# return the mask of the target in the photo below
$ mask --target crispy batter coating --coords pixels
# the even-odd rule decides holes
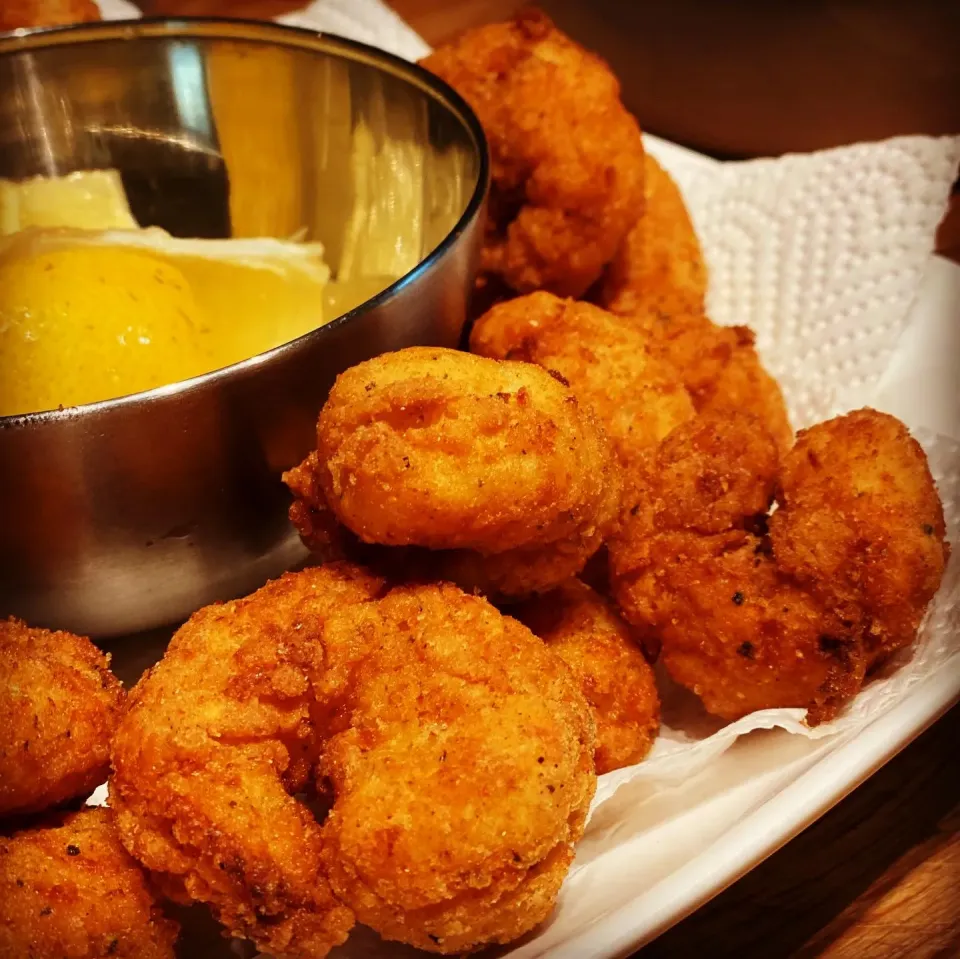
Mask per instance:
[[[690,397],[672,366],[650,353],[649,338],[627,321],[589,303],[565,300],[543,291],[499,303],[476,321],[469,339],[472,352],[493,358],[526,360],[563,375],[580,400],[594,412],[614,444],[622,465],[629,469],[677,426],[696,415]]]
[[[628,314],[644,311],[669,315],[704,312],[708,272],[698,238],[678,187],[671,177],[649,153],[644,159],[644,212],[629,232],[605,272],[598,291],[600,303],[615,313]]]
[[[605,474],[615,475],[607,441],[567,387],[531,364],[496,362],[453,350],[417,347],[387,354],[354,366],[339,377],[319,417],[317,433],[321,484],[334,514],[364,541],[392,545],[417,545],[436,549],[465,548],[494,553],[521,546],[545,545],[567,537],[593,521],[594,506],[602,494]]]
[[[697,236],[677,184],[649,154],[645,159],[645,212],[625,239],[596,292],[599,303],[615,314],[629,316],[650,340],[650,352],[674,367],[699,413],[736,411],[749,412],[760,418],[785,452],[793,442],[793,433],[779,386],[764,368],[755,349],[755,333],[746,326],[722,327],[712,322],[705,313],[708,272]]]
[[[22,28],[59,26],[82,22],[96,21],[100,19],[100,11],[94,0],[4,0],[0,5],[0,32]]]
[[[779,509],[771,518],[770,528],[777,563],[826,603],[841,609],[852,606],[862,608],[870,623],[865,636],[869,655],[875,661],[912,642],[928,604],[937,591],[949,554],[942,506],[922,448],[897,418],[872,410],[861,410],[800,432],[796,446],[787,456],[780,476]]]
[[[341,375],[322,410],[318,425],[318,450],[283,478],[297,498],[290,512],[307,545],[325,557],[357,554],[340,523],[363,542],[392,546],[416,546],[391,560],[418,576],[445,578],[492,595],[520,596],[554,587],[582,569],[618,520],[623,480],[609,440],[565,384],[532,364],[494,361],[447,349],[412,348],[364,362]],[[379,565],[374,554],[363,559]]]
[[[674,596],[665,578],[672,568],[703,552],[709,557],[717,551],[712,544],[703,545],[707,537],[753,526],[757,516],[766,514],[774,495],[778,465],[776,446],[757,420],[745,414],[733,417],[699,417],[673,432],[658,448],[646,475],[646,482],[634,491],[634,502],[628,505],[623,532],[609,544],[611,581],[617,600],[629,621],[637,628],[653,633],[673,615]]]
[[[339,706],[329,725],[336,733],[324,753],[320,772],[329,779],[336,799],[324,829],[325,861],[334,889],[362,921],[386,937],[447,954],[514,940],[548,916],[573,857],[573,845],[581,836],[596,780],[593,769],[594,725],[589,709],[567,667],[521,624],[450,585],[397,588],[379,602],[356,607],[331,620],[327,629],[328,673],[333,679],[325,694]]]
[[[810,724],[831,718],[861,687],[867,665],[859,635],[859,623],[843,619],[779,572],[765,552],[766,545],[760,537],[738,531],[675,544],[666,573],[671,613],[660,632],[663,662],[673,679],[697,693],[710,713],[732,720],[754,711],[774,707],[806,707]]]
[[[387,547],[363,542],[339,522],[327,504],[319,478],[318,456],[315,450],[299,465],[284,475],[284,480],[295,497],[289,511],[291,521],[317,561],[347,560],[366,565],[393,582],[450,581],[469,592],[479,593],[495,600],[513,600],[550,590],[581,571],[612,528],[621,506],[621,488],[619,483],[605,485],[603,500],[598,504],[597,521],[568,538],[545,546],[521,547],[487,555],[471,550],[433,550],[417,547]]]
[[[673,678],[699,694],[709,712],[731,720],[763,707],[804,706],[811,724],[831,718],[860,688],[867,670],[879,654],[910,642],[941,577],[947,554],[938,497],[923,454],[901,423],[886,415],[865,409],[803,431],[796,451],[778,469],[775,443],[756,420],[744,415],[704,416],[677,429],[660,447],[645,490],[633,509],[620,537],[610,545],[611,579],[617,600],[628,619],[660,640],[664,663]],[[765,515],[779,483],[776,512]]]
[[[202,609],[176,634],[164,658],[134,690],[129,712],[115,739],[111,791],[123,842],[176,899],[206,901],[233,934],[247,936],[270,953],[321,956],[344,939],[356,916],[385,936],[444,953],[514,939],[547,916],[566,872],[594,790],[592,716],[568,669],[525,628],[453,586],[406,587],[384,595],[383,581],[346,563],[285,575],[244,600]],[[334,804],[322,827],[294,796],[315,774]]]
[[[568,664],[576,678],[593,712],[597,727],[597,742],[594,757],[597,775],[640,762],[648,753],[659,730],[659,698],[652,670],[641,649],[639,638],[609,602],[584,583],[572,578],[556,590],[508,609],[509,613],[525,624]]]
[[[285,575],[244,599],[199,610],[174,636],[162,661],[143,677],[131,693],[129,709],[113,742],[111,796],[122,840],[129,851],[162,882],[165,893],[182,902],[205,901],[231,934],[252,939],[263,951],[317,958],[345,939],[354,921],[351,912],[335,899],[323,873],[321,831],[311,812],[292,795],[306,787],[321,747],[316,689],[326,667],[323,628],[333,611],[369,600],[383,589],[380,579],[343,563]]]
[[[580,296],[594,283],[643,209],[643,144],[637,124],[621,103],[619,83],[605,63],[570,40],[540,11],[526,10],[510,21],[473,29],[426,57],[421,64],[449,83],[469,102],[483,125],[491,151],[492,175],[489,221],[481,268],[521,292],[544,289],[566,296]]]
[[[699,413],[747,412],[759,418],[784,453],[793,443],[793,433],[780,388],[776,381],[764,368],[755,347],[755,335],[750,328],[742,326],[726,327],[717,325],[703,314],[670,314],[647,311],[635,314],[633,320],[650,338],[651,351],[675,368]]]
[[[15,618],[0,622],[0,716],[5,717],[0,725],[0,817],[41,811],[75,798],[87,796],[106,779],[109,769],[109,741],[120,719],[124,694],[120,683],[109,670],[109,658],[87,639],[69,633],[30,628]]]
[[[52,823],[18,832],[12,838],[0,838],[0,954],[6,959],[92,959],[111,956],[122,959],[173,959],[178,924],[164,917],[148,887],[143,873],[121,845],[110,810],[99,808],[74,813]]]

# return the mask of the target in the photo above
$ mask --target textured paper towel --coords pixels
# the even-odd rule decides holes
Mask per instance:
[[[752,326],[765,361],[781,382],[794,423],[803,427],[845,409],[844,394],[855,391],[861,398],[877,386],[908,320],[960,160],[960,138],[912,136],[801,155],[728,164],[711,163],[653,140],[649,145],[683,188],[710,267],[709,309],[716,322]],[[695,774],[749,730],[779,726],[797,734],[822,738],[863,723],[906,693],[922,677],[943,666],[957,651],[960,563],[955,556],[915,651],[903,655],[888,674],[873,681],[839,719],[812,730],[803,724],[803,710],[768,710],[724,726],[705,716],[693,698],[665,683],[664,728],[650,758],[639,766],[602,776],[594,808],[630,781],[674,783]],[[292,25],[339,32],[414,60],[428,51],[422,40],[376,0],[323,0],[281,20]],[[921,436],[943,496],[952,542],[960,532],[960,432],[954,437]]]
[[[847,394],[868,403],[906,326],[960,160],[960,139],[910,136],[805,155],[718,165],[651,138],[648,145],[680,183],[701,237],[711,273],[709,310],[717,322],[751,325],[758,334],[758,345],[768,367],[780,379],[795,425],[803,426],[848,408]],[[705,715],[693,697],[664,680],[664,726],[648,761],[601,777],[594,809],[621,788],[674,785],[702,770],[749,730],[780,727],[798,735],[821,738],[856,729],[900,699],[923,678],[938,669],[960,668],[960,555],[955,555],[914,651],[905,652],[835,720],[812,730],[803,725],[803,710],[767,710],[725,726]],[[324,0],[281,20],[288,24],[343,34],[413,59],[427,52],[423,41],[377,0]],[[929,456],[943,498],[951,542],[960,541],[960,423],[951,437],[916,431]],[[376,947],[362,940],[344,954],[364,955]],[[105,13],[120,13],[113,0],[102,0]]]

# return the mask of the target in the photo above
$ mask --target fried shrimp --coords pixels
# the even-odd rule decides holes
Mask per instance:
[[[124,695],[121,685],[109,670],[109,659],[87,639],[69,633],[30,628],[16,619],[0,621],[0,715],[5,716],[0,733],[0,817],[42,811],[76,798],[84,798],[106,779],[109,768],[109,742],[119,720]]]
[[[244,599],[201,609],[175,634],[161,662],[148,672],[131,692],[129,709],[114,739],[110,794],[123,844],[155,876],[166,894],[180,902],[205,901],[231,934],[252,939],[264,952],[317,958],[345,940],[354,920],[351,912],[335,899],[324,875],[320,826],[293,794],[304,789],[319,755],[321,731],[313,687],[323,674],[326,659],[322,638],[325,621],[335,610],[371,599],[382,590],[382,581],[358,569],[339,564],[286,575]]]
[[[0,32],[24,28],[61,26],[75,23],[99,20],[101,15],[97,4],[91,0],[4,0],[0,7]]]
[[[475,110],[484,128],[491,151],[492,175],[489,219],[481,270],[520,292],[544,289],[566,296],[580,296],[596,281],[639,216],[643,205],[643,146],[639,128],[621,102],[619,83],[606,64],[561,33],[543,13],[527,10],[508,22],[480,27],[439,48],[420,62],[455,88]]]
[[[319,417],[317,451],[283,478],[298,499],[290,512],[306,543],[327,556],[351,542],[337,527],[342,524],[363,543],[425,548],[404,554],[404,562],[490,594],[515,596],[551,588],[580,570],[618,520],[623,479],[607,437],[565,384],[532,364],[499,362],[451,350],[413,347],[362,363],[340,375]]]
[[[605,498],[598,506],[599,521],[574,536],[546,546],[520,547],[489,555],[470,550],[433,550],[417,547],[386,547],[363,542],[339,522],[328,506],[318,479],[317,455],[314,451],[303,463],[284,474],[284,480],[295,497],[288,513],[303,542],[319,561],[347,560],[365,565],[395,582],[449,580],[465,590],[503,601],[525,597],[550,590],[581,571],[612,528],[621,504],[620,484],[605,485]]]
[[[605,272],[599,288],[599,302],[614,313],[652,312],[670,315],[704,313],[708,272],[698,238],[679,189],[670,176],[649,153],[644,159],[644,212],[629,232]]]
[[[947,554],[939,500],[923,454],[901,423],[886,415],[865,409],[802,431],[797,446],[778,467],[775,441],[750,416],[701,417],[677,429],[659,448],[646,489],[629,514],[621,535],[610,544],[611,583],[618,602],[628,620],[660,641],[665,666],[675,680],[699,694],[709,712],[730,720],[767,707],[805,707],[811,725],[833,717],[858,690],[878,654],[913,641],[921,617],[939,585]],[[776,495],[777,510],[769,517],[767,509]]]
[[[500,614],[487,602],[448,585],[398,588],[378,602],[351,609],[329,621],[325,641],[332,684],[324,694],[337,710],[329,725],[337,731],[324,752],[321,768],[336,798],[324,827],[325,861],[334,890],[362,921],[386,937],[446,955],[515,939],[547,917],[573,858],[573,845],[581,837],[595,785],[593,766],[594,728],[589,709],[567,667],[521,624]]]
[[[594,791],[592,717],[567,668],[524,627],[450,585],[400,588],[386,594],[381,580],[344,563],[286,575],[243,600],[200,610],[175,636],[164,658],[135,688],[131,708],[115,740],[111,793],[123,842],[176,899],[207,901],[231,933],[246,936],[271,953],[318,957],[346,938],[355,916],[385,936],[444,953],[513,939],[541,921],[553,906]],[[315,778],[333,805],[322,825],[293,795]]]
[[[0,954],[6,959],[99,959],[106,956],[121,959],[173,959],[178,924],[164,917],[145,881],[144,874],[122,847],[109,809],[97,808],[74,813],[49,824],[27,829],[0,841]]]
[[[597,743],[594,757],[597,775],[640,762],[650,750],[659,729],[659,699],[652,669],[644,656],[636,634],[620,617],[610,603],[584,583],[573,578],[552,592],[506,609],[525,624],[568,664],[577,680],[592,710],[597,726]]]
[[[648,338],[626,321],[588,303],[564,300],[545,292],[538,292],[498,304],[477,320],[471,333],[470,348],[476,354],[495,358],[525,360],[561,374],[581,401],[592,410],[615,445],[621,464],[628,469],[680,424],[696,415],[690,397],[673,367],[650,352]]]
[[[763,366],[755,347],[755,334],[746,326],[723,327],[714,323],[706,316],[707,269],[700,244],[679,188],[655,159],[645,156],[645,210],[617,252],[595,292],[598,303],[615,314],[628,316],[648,339],[650,353],[672,366],[700,413],[739,411],[759,416],[784,452],[792,445],[793,434],[779,385]]]
[[[651,351],[675,369],[699,413],[728,413],[745,412],[756,416],[775,439],[781,452],[788,450],[793,443],[793,432],[779,385],[763,366],[755,346],[755,335],[749,327],[741,326],[726,327],[715,324],[706,315],[646,312],[634,315],[633,320],[649,337]]]
[[[777,565],[807,587],[821,601],[841,610],[850,607],[861,608],[869,623],[864,639],[872,663],[913,641],[927,606],[937,590],[949,556],[942,506],[922,448],[897,418],[872,410],[860,410],[801,432],[780,473],[779,508],[771,517],[770,528]]]

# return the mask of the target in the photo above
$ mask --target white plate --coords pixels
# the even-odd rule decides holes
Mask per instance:
[[[684,918],[789,841],[875,772],[960,699],[960,670],[946,669],[914,687],[903,700],[856,735],[813,741],[778,730],[751,733],[684,785],[639,799],[631,793],[630,822],[643,822],[609,849],[598,837],[623,816],[618,795],[597,810],[551,920],[509,952],[513,959],[625,956]],[[884,380],[884,405],[914,424],[942,428],[952,409],[960,415],[960,383],[951,375],[952,393],[945,396],[944,378],[935,373],[960,351],[950,349],[960,337],[960,267],[935,257],[930,265],[908,329]],[[165,636],[158,634],[152,642],[120,643],[114,647],[114,668],[128,684],[162,653]],[[382,943],[367,931],[358,931],[347,945],[331,953],[336,959],[425,955],[414,950]],[[206,932],[194,951],[186,941],[181,956],[211,959],[248,954],[244,946],[219,943]]]
[[[942,670],[912,689],[902,701],[855,734],[814,742],[779,730],[749,734],[694,779],[677,788],[649,796],[640,811],[633,796],[629,819],[645,824],[610,848],[590,837],[625,816],[616,796],[597,811],[579,851],[574,871],[563,890],[557,912],[540,934],[511,953],[512,957],[610,957],[626,955],[671,927],[753,868],[831,808],[913,740],[960,698],[960,668]],[[960,353],[960,267],[939,257],[932,258],[907,330],[873,402],[898,415],[915,428],[922,426],[955,433],[960,414],[960,383],[954,362]],[[960,639],[956,618],[952,635]]]
[[[680,787],[637,795],[635,790],[615,796],[599,808],[578,851],[577,861],[552,918],[533,935],[506,951],[515,959],[548,956],[567,958],[625,956],[692,912],[803,830],[914,739],[960,697],[960,669],[944,669],[911,689],[901,701],[858,733],[814,741],[779,730],[752,733]],[[954,369],[960,346],[960,268],[936,257],[930,263],[907,330],[872,403],[899,416],[912,426],[960,436],[960,381]],[[374,0],[324,0],[294,19],[303,24],[336,29],[412,57],[423,51],[422,42]],[[715,168],[718,162],[649,136],[646,144],[675,175]],[[334,957],[423,955],[412,950],[384,943],[362,929]],[[133,678],[163,650],[160,642],[115,649],[115,667],[126,680]],[[182,956],[235,956],[245,950],[237,944],[216,949],[208,935],[182,951]],[[861,405],[854,393],[843,397],[850,407]]]

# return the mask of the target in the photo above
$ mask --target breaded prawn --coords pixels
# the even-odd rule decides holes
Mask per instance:
[[[615,313],[628,314],[645,311],[669,316],[704,313],[708,280],[708,272],[698,237],[677,184],[649,152],[644,159],[644,211],[625,238],[605,272],[598,291],[598,302]]]
[[[172,959],[179,926],[164,916],[140,868],[121,846],[110,809],[92,807],[19,832],[8,838],[0,838],[0,956],[10,959]]]
[[[356,567],[337,564],[286,575],[243,600],[200,610],[175,636],[163,660],[137,685],[128,715],[115,740],[111,793],[123,842],[177,900],[207,902],[232,934],[246,936],[273,954],[319,957],[344,940],[355,916],[386,936],[444,953],[513,939],[546,917],[569,865],[594,788],[592,716],[567,668],[524,627],[450,585],[402,588],[386,593],[383,582]],[[322,826],[293,795],[315,779],[333,806]]]
[[[0,817],[38,812],[90,794],[108,776],[110,739],[120,719],[124,696],[121,684],[109,670],[109,658],[87,639],[65,632],[31,628],[16,619],[0,621],[0,716],[5,717],[0,727]]]
[[[438,348],[411,348],[358,364],[339,377],[319,417],[317,451],[283,478],[297,498],[290,512],[307,545],[325,555],[352,555],[339,523],[364,543],[424,548],[403,553],[402,564],[424,570],[425,578],[445,578],[492,595],[520,596],[554,587],[579,571],[611,531],[619,516],[623,479],[610,442],[594,418],[564,383],[532,364],[502,362]]]
[[[532,630],[570,667],[591,707],[597,726],[597,743],[594,756],[597,775],[640,762],[651,749],[659,729],[660,703],[653,672],[641,649],[640,638],[620,616],[610,602],[579,580],[572,579],[551,592],[506,609]]]
[[[164,656],[132,690],[129,709],[114,739],[110,798],[125,847],[155,876],[166,894],[180,902],[205,901],[230,934],[252,939],[262,951],[319,958],[345,939],[354,922],[352,913],[335,898],[323,873],[321,831],[311,812],[292,795],[308,786],[322,745],[315,688],[327,667],[322,633],[328,617],[338,609],[369,600],[383,590],[382,580],[354,567],[336,564],[283,576],[242,600],[202,608],[174,635]]]
[[[478,355],[531,362],[562,375],[581,402],[593,411],[614,443],[622,465],[629,470],[677,426],[696,415],[692,401],[673,366],[651,353],[648,339],[629,322],[589,303],[561,299],[551,294],[540,291],[496,305],[477,320],[471,332],[470,349]]]
[[[947,556],[939,500],[922,452],[898,420],[866,409],[802,431],[797,446],[779,467],[774,439],[751,416],[704,416],[677,429],[659,448],[645,496],[639,498],[618,538],[610,544],[611,580],[618,603],[631,623],[657,636],[665,666],[674,679],[697,693],[711,713],[732,720],[760,708],[805,706],[811,725],[832,718],[859,689],[878,655],[914,640],[919,621],[938,587]],[[778,508],[767,516],[775,495]]]
[[[487,602],[448,585],[397,588],[380,601],[347,610],[329,621],[326,633],[329,683],[323,697],[337,706],[327,725],[336,732],[324,753],[320,770],[331,786],[335,804],[323,828],[325,861],[335,893],[367,924],[384,936],[447,955],[514,940],[548,917],[572,859],[595,787],[593,718],[566,665],[517,621],[501,615]]]
[[[650,351],[674,368],[691,397],[698,414],[750,413],[762,421],[766,430],[774,437],[781,452],[786,452],[793,443],[793,432],[780,386],[771,374],[765,369],[755,346],[755,334],[748,326],[720,326],[702,314],[673,314],[645,311],[633,315],[631,319],[649,339]]]
[[[779,475],[778,509],[770,519],[770,532],[778,568],[790,573],[822,601],[838,609],[860,608],[869,622],[864,638],[871,664],[913,641],[929,601],[938,589],[949,555],[942,505],[922,448],[896,417],[872,410],[860,410],[801,432]]]
[[[539,11],[525,10],[511,21],[478,27],[434,51],[421,63],[456,89],[472,106],[484,128],[491,151],[492,177],[488,228],[482,258],[482,270],[522,293],[542,288],[566,296],[581,296],[600,275],[639,216],[643,205],[643,144],[637,123],[622,105],[618,80],[603,61],[579,47]]]
[[[783,452],[791,446],[793,434],[779,385],[763,366],[755,347],[755,333],[746,326],[721,327],[710,320],[706,312],[708,271],[697,235],[677,184],[652,156],[645,157],[645,211],[624,241],[595,292],[598,303],[613,313],[629,317],[648,339],[651,353],[672,366],[690,395],[698,412],[749,412],[761,419]]]

